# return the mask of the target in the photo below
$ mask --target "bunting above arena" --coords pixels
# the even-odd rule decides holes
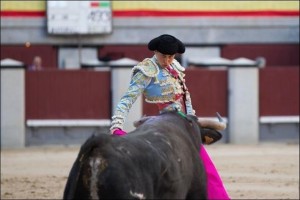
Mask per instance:
[[[299,16],[299,1],[110,1],[113,17],[199,17],[203,16],[218,17],[223,16],[244,17],[251,16],[255,17],[276,16]],[[46,1],[1,1],[1,17],[46,17]],[[92,6],[100,6],[107,5],[107,1],[90,1]]]

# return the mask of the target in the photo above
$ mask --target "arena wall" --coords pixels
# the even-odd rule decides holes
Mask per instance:
[[[111,77],[110,70],[98,68],[84,69],[78,58],[107,61],[126,57],[139,61],[153,54],[147,50],[146,44],[149,40],[156,36],[167,32],[181,39],[187,45],[187,54],[177,57],[187,69],[188,84],[192,94],[196,111],[202,116],[213,117],[217,111],[228,120],[228,72],[226,68],[207,68],[190,66],[188,61],[193,56],[201,56],[205,50],[207,57],[222,57],[227,59],[246,58],[254,60],[258,57],[264,57],[266,61],[265,68],[259,69],[259,104],[260,140],[275,140],[284,138],[299,141],[299,1],[212,1],[208,2],[190,1],[161,2],[157,1],[134,1],[129,3],[125,1],[112,1],[111,6],[113,18],[113,31],[109,34],[87,35],[57,35],[47,33],[47,14],[46,1],[1,1],[1,59],[10,58],[23,62],[26,66],[30,65],[34,56],[38,55],[42,57],[44,67],[43,71],[29,71],[25,73],[25,102],[26,145],[34,145],[55,143],[60,144],[69,144],[81,142],[94,131],[108,131],[111,109]],[[143,104],[143,114],[151,115],[156,113],[155,105]],[[223,142],[228,142],[228,133],[225,132]],[[69,60],[75,61],[66,65]]]

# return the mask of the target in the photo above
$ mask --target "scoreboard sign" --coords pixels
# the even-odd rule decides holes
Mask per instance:
[[[47,29],[49,34],[107,34],[112,32],[112,18],[111,1],[47,1]]]

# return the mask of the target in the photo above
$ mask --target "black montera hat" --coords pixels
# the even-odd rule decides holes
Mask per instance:
[[[163,54],[169,55],[173,55],[177,53],[179,53],[181,54],[185,52],[185,47],[183,43],[179,40],[173,36],[166,34],[164,34],[151,40],[148,44],[148,49],[152,51],[156,50]]]

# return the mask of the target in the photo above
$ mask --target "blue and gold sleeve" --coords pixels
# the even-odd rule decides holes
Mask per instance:
[[[144,91],[151,81],[151,77],[148,77],[144,75],[141,71],[137,71],[132,77],[128,88],[124,95],[120,100],[115,109],[114,113],[112,117],[111,130],[114,129],[118,128],[123,129],[123,126],[127,116],[132,106],[136,100]]]

